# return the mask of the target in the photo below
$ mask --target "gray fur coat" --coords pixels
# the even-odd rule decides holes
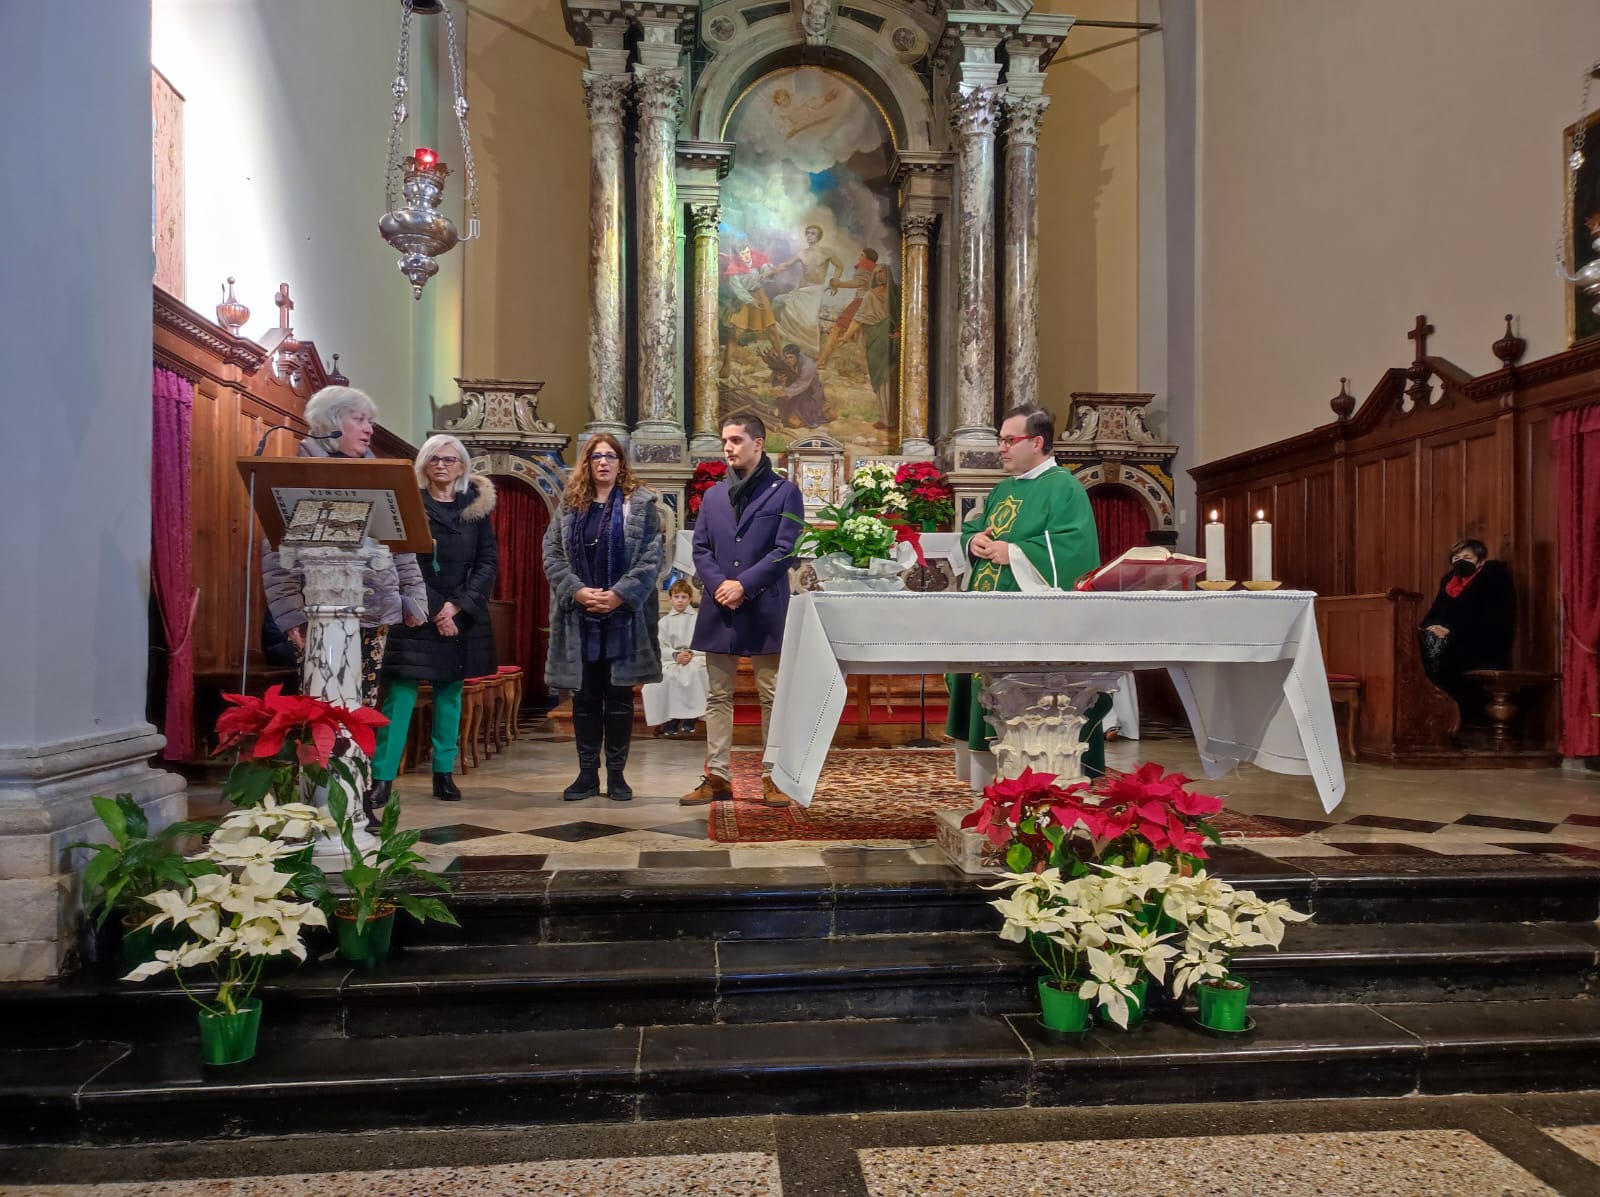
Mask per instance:
[[[654,494],[641,486],[625,501],[623,525],[628,571],[613,588],[632,615],[633,652],[629,660],[612,662],[611,684],[626,686],[662,681],[662,669],[658,637],[660,582],[665,570],[665,547],[663,525]],[[582,684],[581,609],[573,595],[584,585],[569,559],[568,548],[572,524],[581,514],[563,504],[550,524],[543,543],[543,561],[552,592],[551,626],[545,676],[547,684],[555,689],[575,690]]]

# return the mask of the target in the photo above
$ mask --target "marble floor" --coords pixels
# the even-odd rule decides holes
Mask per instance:
[[[677,797],[699,781],[704,742],[638,737],[627,772],[637,798],[626,804],[600,798],[568,803],[560,795],[576,770],[572,741],[533,733],[469,773],[456,776],[465,799],[452,805],[431,798],[427,773],[403,775],[395,787],[402,797],[403,825],[425,828],[423,849],[440,864],[482,870],[812,867],[852,845],[837,843],[724,844],[708,839],[708,809],[679,807]],[[1191,739],[1171,730],[1140,741],[1116,741],[1107,747],[1111,766],[1127,771],[1148,760],[1200,779],[1193,788],[1225,798],[1229,809],[1265,818],[1279,832],[1275,837],[1240,840],[1258,852],[1278,858],[1379,855],[1510,856],[1528,852],[1581,863],[1600,860],[1600,773],[1560,770],[1415,770],[1346,763],[1347,796],[1336,810],[1325,813],[1308,778],[1279,775],[1246,765],[1219,779],[1205,780]],[[870,848],[891,860],[931,864],[944,860],[932,843],[876,843]]]
[[[153,1147],[0,1149],[0,1197],[336,1197],[354,1193],[396,1197],[504,1197],[532,1192],[561,1197],[1243,1197],[1593,1197],[1600,1190],[1600,1093],[1070,1109],[731,1119],[617,1125],[438,1131],[260,1139]]]

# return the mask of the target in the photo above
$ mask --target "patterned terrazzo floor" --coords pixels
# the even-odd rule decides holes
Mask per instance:
[[[465,800],[455,804],[438,803],[427,792],[427,774],[408,774],[396,784],[403,801],[403,825],[425,828],[423,849],[439,863],[475,870],[812,867],[850,843],[884,852],[885,863],[935,864],[945,859],[935,848],[918,841],[857,841],[730,844],[711,841],[707,808],[682,808],[675,800],[700,778],[704,741],[668,741],[643,735],[636,740],[627,775],[638,797],[628,804],[599,799],[565,803],[560,793],[576,771],[571,741],[529,736],[471,773],[457,775]],[[1407,770],[1347,763],[1348,796],[1335,811],[1324,812],[1309,780],[1246,766],[1195,787],[1225,798],[1230,810],[1262,819],[1280,834],[1238,841],[1275,858],[1388,855],[1505,856],[1536,854],[1574,863],[1600,861],[1600,774],[1542,770]],[[1108,747],[1111,766],[1128,771],[1149,760],[1198,778],[1203,776],[1192,741],[1171,734],[1140,741],[1118,741]],[[887,759],[907,750],[881,749]],[[198,814],[206,814],[204,799],[194,803]]]

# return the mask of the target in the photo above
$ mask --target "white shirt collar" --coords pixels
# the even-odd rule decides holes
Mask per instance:
[[[1022,474],[1016,476],[1018,480],[1030,480],[1038,477],[1058,464],[1053,457],[1048,457],[1038,465]]]

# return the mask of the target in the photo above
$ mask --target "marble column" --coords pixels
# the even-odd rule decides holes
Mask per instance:
[[[987,446],[991,451],[995,445],[994,210],[995,180],[995,129],[1004,90],[991,86],[964,87],[952,110],[957,146],[958,370],[956,393],[956,425],[951,438],[956,445]]]
[[[933,449],[929,435],[930,363],[930,243],[937,216],[924,212],[906,212],[901,218],[904,241],[902,303],[901,455],[915,457],[932,457]]]
[[[636,66],[634,90],[639,117],[636,159],[639,331],[639,422],[635,432],[635,460],[663,464],[681,462],[686,454],[677,386],[678,329],[676,143],[683,98],[683,71],[679,68]]]
[[[694,435],[690,447],[692,455],[717,454],[721,452],[718,369],[718,230],[721,213],[720,203],[704,202],[690,204],[689,212],[693,235],[693,349]]]
[[[146,719],[151,537],[151,211],[106,182],[150,177],[150,4],[24,4],[4,6],[0,102],[7,111],[35,113],[9,131],[9,147],[27,167],[28,183],[9,196],[8,215],[28,232],[8,247],[8,267],[21,282],[0,323],[0,407],[28,428],[28,451],[17,445],[6,466],[13,495],[48,495],[48,524],[18,508],[0,524],[0,620],[7,632],[0,696],[0,981],[41,980],[61,973],[78,940],[81,853],[66,850],[75,841],[109,838],[91,806],[92,796],[130,793],[155,831],[188,813],[183,779],[149,766],[165,741]]]
[[[1043,115],[1050,102],[1049,97],[1008,94],[1004,101],[1007,123],[1007,144],[1005,154],[1005,257],[1002,280],[1002,308],[1005,339],[1003,388],[1005,409],[1038,402],[1038,256],[1038,134]]]
[[[623,311],[623,226],[624,216],[623,109],[632,81],[630,75],[584,71],[583,85],[590,126],[591,154],[589,208],[589,421],[584,430],[587,437],[604,431],[623,437],[627,432],[623,373],[625,350]]]

